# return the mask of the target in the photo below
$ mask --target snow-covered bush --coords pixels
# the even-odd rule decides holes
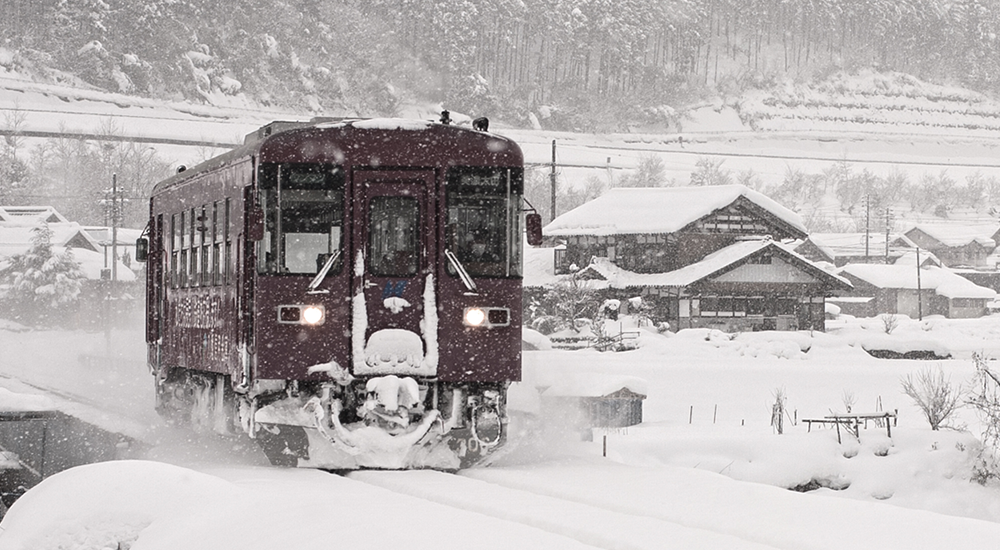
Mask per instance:
[[[43,223],[33,230],[32,244],[27,252],[11,256],[4,264],[0,264],[0,302],[6,315],[13,319],[26,324],[57,324],[65,318],[65,314],[77,304],[85,275],[69,250],[60,254],[54,253],[51,241],[53,233],[47,224]]]
[[[538,309],[543,313],[558,318],[561,323],[557,330],[568,328],[576,332],[580,331],[581,325],[577,322],[582,319],[590,319],[596,316],[601,302],[598,296],[598,292],[589,286],[586,281],[573,276],[553,285],[546,293]]]

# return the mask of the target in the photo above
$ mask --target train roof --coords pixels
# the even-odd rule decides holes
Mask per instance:
[[[459,164],[466,166],[519,166],[523,164],[523,156],[519,146],[511,139],[492,133],[461,125],[399,118],[343,119],[320,118],[305,122],[275,121],[247,135],[243,145],[176,174],[156,184],[153,194],[199,175],[252,156],[258,158],[259,162],[322,163],[384,168],[417,166],[444,167]]]

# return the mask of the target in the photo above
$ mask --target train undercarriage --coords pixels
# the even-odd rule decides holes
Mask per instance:
[[[506,383],[458,383],[391,375],[356,379],[350,376],[335,382],[307,382],[263,379],[241,394],[234,391],[227,375],[175,368],[156,373],[156,410],[171,424],[192,426],[197,432],[230,435],[245,434],[255,440],[272,464],[330,469],[376,468],[381,469],[427,468],[454,470],[480,464],[504,444],[507,434]]]

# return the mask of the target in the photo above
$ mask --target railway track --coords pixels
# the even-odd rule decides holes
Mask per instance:
[[[765,550],[776,547],[704,528],[685,525],[650,515],[642,515],[614,509],[613,505],[602,506],[532,490],[476,479],[477,469],[457,474],[426,470],[413,471],[358,471],[345,474],[350,479],[461,510],[469,511],[527,526],[572,539],[594,548],[624,550],[704,549]]]

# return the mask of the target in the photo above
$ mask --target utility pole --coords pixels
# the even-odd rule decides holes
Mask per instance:
[[[889,264],[889,242],[890,238],[891,216],[891,210],[887,207],[885,210],[885,264]]]
[[[556,140],[552,140],[552,157],[550,177],[551,191],[551,204],[550,221],[554,220],[556,216]]]
[[[119,206],[117,180],[117,174],[112,174],[112,198],[111,213],[112,235],[112,260],[111,264],[112,274],[112,283],[114,284],[117,280],[117,239],[119,216]]]
[[[919,246],[916,249],[917,289],[918,297],[918,320],[922,321],[922,303],[921,280],[920,267]]]
[[[870,231],[870,195],[865,194],[865,199],[866,212],[865,219],[865,263],[869,263],[869,253]]]

